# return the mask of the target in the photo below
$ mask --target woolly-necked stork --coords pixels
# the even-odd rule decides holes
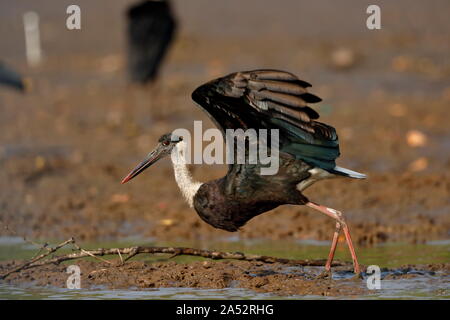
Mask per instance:
[[[225,136],[225,129],[279,129],[279,171],[274,175],[261,175],[261,164],[237,163],[230,164],[227,174],[223,178],[203,183],[194,181],[186,165],[182,160],[187,148],[186,142],[173,134],[166,134],[161,137],[157,146],[142,162],[123,179],[122,183],[129,181],[161,158],[171,154],[176,180],[189,205],[195,209],[201,219],[216,228],[232,231],[236,231],[252,218],[284,204],[304,205],[319,211],[336,220],[336,227],[333,237],[330,252],[325,267],[330,271],[340,231],[343,230],[352,257],[355,273],[359,273],[360,269],[352,242],[348,226],[342,212],[310,201],[301,193],[308,187],[320,180],[341,176],[359,179],[364,179],[366,175],[336,166],[335,159],[340,155],[338,137],[334,128],[318,121],[320,115],[306,104],[322,101],[318,97],[308,92],[309,83],[299,79],[291,73],[277,70],[256,70],[234,73],[207,83],[197,88],[192,95],[193,100],[203,109],[221,130]]]

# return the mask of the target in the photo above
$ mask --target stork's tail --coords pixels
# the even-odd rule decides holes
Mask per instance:
[[[333,170],[330,171],[335,174],[344,176],[352,178],[361,179],[365,179],[367,176],[364,174],[360,173],[344,168],[337,166],[335,166]]]

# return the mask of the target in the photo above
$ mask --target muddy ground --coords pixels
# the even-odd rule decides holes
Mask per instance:
[[[159,136],[176,128],[192,128],[193,120],[203,120],[204,128],[213,127],[212,123],[190,100],[190,93],[199,85],[215,77],[239,70],[268,67],[288,70],[313,84],[312,92],[323,98],[317,109],[322,121],[334,125],[340,137],[342,154],[337,164],[368,174],[369,179],[362,181],[342,179],[317,183],[305,192],[311,200],[341,210],[346,214],[354,241],[361,247],[389,241],[407,241],[416,243],[449,238],[450,222],[450,112],[450,81],[448,1],[436,1],[426,6],[420,1],[379,1],[383,9],[383,29],[371,32],[365,28],[365,6],[359,2],[345,1],[337,8],[332,0],[305,4],[291,0],[281,6],[267,1],[256,11],[251,1],[244,3],[233,1],[212,6],[203,1],[174,1],[181,28],[167,58],[158,83],[143,87],[128,84],[126,73],[123,9],[132,1],[107,1],[108,15],[104,9],[106,2],[79,1],[85,16],[81,32],[65,30],[65,1],[45,1],[38,5],[21,2],[0,4],[0,57],[27,76],[32,84],[30,92],[22,94],[0,88],[0,219],[18,233],[33,239],[66,239],[73,236],[79,241],[119,240],[125,237],[153,238],[159,241],[214,240],[236,236],[240,239],[305,239],[330,240],[334,227],[333,221],[304,207],[284,206],[255,218],[235,234],[215,229],[204,223],[183,200],[174,181],[169,161],[162,161],[128,184],[121,186],[120,181],[154,146]],[[45,59],[41,66],[29,69],[24,59],[21,14],[31,8],[41,13],[42,39]],[[175,279],[181,285],[197,282],[204,286],[227,283],[224,268],[230,268],[230,279],[239,279],[244,287],[274,288],[273,278],[289,284],[289,275],[266,275],[267,284],[259,285],[260,278],[251,279],[240,269],[241,263],[218,263],[214,281],[195,278]],[[227,170],[222,166],[197,165],[192,167],[195,178],[201,181],[221,177]],[[138,286],[163,286],[172,284],[169,275],[158,282],[155,278],[132,284]],[[319,293],[327,292],[327,284],[310,286],[300,281],[298,287]],[[100,273],[90,278],[86,272],[83,280],[94,283],[108,281]],[[189,266],[179,265],[174,270],[189,273]],[[10,236],[10,232],[1,228],[0,236]],[[141,269],[142,275],[151,275],[151,269]],[[264,267],[252,265],[256,272]],[[136,268],[136,263],[123,268]]]
[[[131,289],[138,290],[162,288],[194,288],[209,289],[242,288],[262,293],[269,293],[275,296],[307,295],[320,296],[337,296],[356,297],[370,294],[364,279],[352,276],[348,267],[334,267],[333,272],[342,278],[336,279],[325,276],[318,268],[288,266],[281,264],[269,264],[257,262],[237,261],[198,261],[187,264],[172,262],[158,262],[148,263],[140,261],[131,262],[121,265],[120,260],[116,260],[113,265],[100,262],[86,261],[80,261],[75,262],[81,271],[81,285],[83,289]],[[66,264],[43,266],[26,270],[10,275],[4,282],[11,284],[31,283],[37,286],[66,288],[67,284]],[[383,276],[382,280],[399,280],[427,276],[429,282],[438,281],[447,281],[450,274],[450,264],[431,264],[429,265],[409,265],[394,269],[382,269]],[[0,273],[17,266],[19,262],[0,263]]]

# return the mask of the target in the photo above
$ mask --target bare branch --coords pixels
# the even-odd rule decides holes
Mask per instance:
[[[0,276],[0,280],[6,277],[11,273],[26,269],[54,263],[58,264],[64,261],[77,259],[87,257],[96,257],[103,262],[111,264],[111,262],[97,257],[101,256],[110,255],[119,255],[120,259],[124,255],[128,255],[127,258],[123,259],[123,263],[138,254],[159,254],[157,253],[170,254],[173,256],[182,255],[186,255],[202,257],[216,260],[221,259],[228,259],[250,261],[255,261],[267,263],[279,263],[300,266],[325,266],[325,260],[295,260],[250,254],[246,254],[239,252],[223,252],[181,247],[142,247],[112,248],[108,249],[102,248],[91,250],[85,250],[74,244],[79,251],[74,253],[58,256],[42,261],[38,261],[65,245],[69,243],[75,243],[72,238],[50,250],[52,251],[42,255],[25,263],[20,266],[15,268]],[[345,262],[334,261],[332,266],[345,266],[350,264]]]
[[[4,229],[16,236],[21,238],[26,242],[34,246],[38,247],[39,250],[38,251],[33,258],[35,258],[44,248],[47,252],[51,249],[48,248],[48,243],[41,244],[33,241],[29,239],[24,236],[20,235],[13,229],[7,224],[1,220],[0,221],[0,225],[1,223],[4,227]]]
[[[33,265],[40,262],[38,261],[46,257],[52,253],[67,245],[67,244],[74,243],[74,239],[70,238],[53,248],[47,248],[47,252],[40,255],[16,267],[9,271],[4,274],[0,275],[0,279],[4,279],[5,278],[12,273],[20,271],[20,270],[29,268],[31,266],[35,266]],[[43,264],[46,264],[50,263],[49,260],[45,260]],[[49,259],[52,260],[54,259]]]
[[[81,252],[85,253],[90,256],[96,259],[109,264],[113,264],[111,262],[104,259],[96,256],[92,254],[88,251],[87,251],[79,246],[75,241],[73,244],[73,245],[75,248]]]

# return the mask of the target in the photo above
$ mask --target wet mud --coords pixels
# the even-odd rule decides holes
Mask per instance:
[[[94,261],[79,261],[73,262],[81,269],[81,288],[86,289],[124,289],[141,290],[163,288],[187,288],[210,289],[241,288],[261,293],[269,293],[275,296],[292,296],[299,295],[304,296],[357,297],[363,295],[370,295],[371,290],[367,289],[366,281],[368,275],[363,272],[362,277],[356,277],[348,267],[334,267],[332,278],[323,273],[323,268],[286,266],[282,264],[269,264],[256,262],[236,261],[198,261],[187,264],[174,262],[144,262],[140,261],[128,262],[122,266],[119,259],[110,264]],[[4,282],[15,285],[28,284],[43,287],[57,287],[66,288],[68,276],[66,272],[67,264],[43,266],[22,271],[11,275]],[[381,281],[388,280],[397,281],[427,276],[430,281],[448,281],[450,274],[450,264],[430,264],[428,265],[409,265],[393,269],[383,268]],[[0,263],[0,272],[10,269],[20,262],[14,261]]]

